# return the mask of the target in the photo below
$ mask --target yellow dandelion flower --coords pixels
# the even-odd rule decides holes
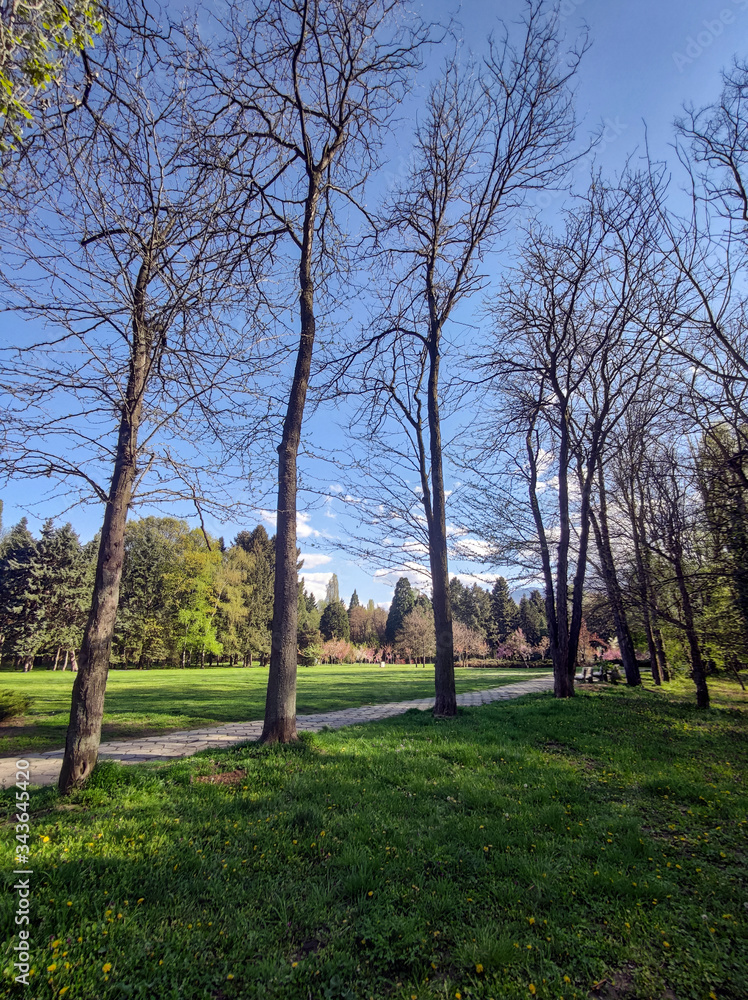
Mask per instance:
[[[142,897],[137,900],[137,904],[139,904],[143,902],[144,901],[144,897]]]
[[[530,925],[534,925],[535,923],[535,918],[531,916],[531,917],[528,918],[528,922]]]
[[[61,944],[61,939],[57,939],[52,942],[51,947],[54,949],[58,948]]]
[[[298,962],[296,961],[292,963],[292,968],[296,968],[298,966]]]
[[[63,986],[60,990],[58,995],[61,996],[65,994],[69,988],[68,986]]]
[[[569,976],[567,975],[566,974],[563,978],[565,983],[570,983],[571,981]]]
[[[536,995],[536,988],[534,984],[530,983],[528,987],[529,991],[532,995]]]
[[[475,967],[476,971],[476,973],[480,973],[479,974],[483,972],[483,967],[481,963],[477,963]]]
[[[69,906],[69,907],[73,905],[72,902],[73,901],[67,901],[67,906]]]
[[[461,994],[460,992],[456,992],[455,995],[456,1000],[461,1000]]]
[[[372,897],[373,895],[373,891],[369,891],[368,894],[369,897]]]
[[[49,842],[50,839],[49,836],[44,836],[41,838],[43,843]]]
[[[57,967],[56,963],[53,963],[47,967],[47,971],[50,972],[54,972],[57,968]]]
[[[111,963],[106,962],[102,967],[102,972],[107,973],[111,970],[112,966]]]
[[[234,979],[234,975],[233,973],[229,973],[227,976],[228,981],[229,980],[233,980]]]

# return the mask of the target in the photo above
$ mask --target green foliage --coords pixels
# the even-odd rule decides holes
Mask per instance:
[[[397,581],[387,620],[385,635],[387,643],[394,643],[407,615],[413,608],[415,604],[415,597],[409,581],[406,577],[402,577]]]
[[[350,624],[347,610],[343,601],[335,600],[327,604],[320,618],[319,631],[326,640],[337,638],[349,640],[350,636]]]
[[[67,62],[73,54],[93,45],[93,36],[102,30],[98,3],[87,0],[75,0],[69,5],[56,0],[38,0],[25,3],[4,3],[0,11],[0,152],[12,148],[20,142],[23,128],[32,120],[33,101],[38,92],[60,77]]]
[[[518,620],[525,637],[532,648],[538,646],[542,639],[548,635],[544,604],[540,592],[536,590],[531,593],[529,598],[523,596],[520,602]]]
[[[249,746],[204,754],[159,768],[103,768],[99,787],[72,796],[63,812],[53,790],[32,793],[32,825],[36,835],[31,964],[39,971],[34,1000],[69,994],[108,1000],[122,996],[157,998],[197,997],[342,998],[523,998],[587,997],[603,981],[629,984],[620,997],[742,1000],[748,993],[748,935],[743,904],[748,887],[743,859],[748,801],[742,780],[748,761],[745,715],[732,712],[695,713],[688,705],[650,692],[586,692],[566,704],[541,696],[465,710],[453,721],[435,720],[426,711],[341,731],[306,735],[297,747]],[[6,867],[11,870],[12,829],[5,831]],[[13,990],[9,966],[3,986]]]
[[[502,643],[519,625],[519,610],[510,593],[508,584],[505,578],[499,577],[496,581],[491,593],[491,605],[492,627],[490,637],[491,642],[495,645]]]
[[[51,521],[44,523],[39,541],[33,538],[24,519],[4,537],[0,553],[0,629],[4,637],[4,654],[18,657],[30,664],[35,656],[41,654],[54,655],[58,648],[75,649],[79,646],[90,605],[97,545],[93,543],[83,547],[69,524],[56,529]]]

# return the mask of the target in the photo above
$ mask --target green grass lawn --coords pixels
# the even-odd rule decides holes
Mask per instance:
[[[108,679],[102,735],[104,741],[263,718],[268,674],[267,668],[243,669],[112,671]],[[374,703],[381,703],[434,696],[433,667],[397,666],[346,665],[299,667],[297,712],[301,715]],[[63,747],[69,717],[71,692],[74,676],[69,672],[35,671],[28,673],[0,673],[0,688],[23,692],[34,698],[32,709],[25,717],[0,725],[0,756],[38,752]],[[548,670],[457,669],[456,686],[458,692],[493,687],[545,674]]]
[[[61,802],[53,789],[32,790],[32,982],[26,996],[80,1000],[235,1000],[260,997],[282,1000],[478,1000],[588,1000],[744,1000],[748,995],[746,788],[748,714],[735,708],[699,712],[681,696],[600,686],[564,703],[543,694],[462,711],[450,722],[415,711],[392,720],[307,736],[292,748],[251,745],[201,754],[172,764],[128,767],[107,762],[95,771],[90,788]],[[12,996],[12,936],[7,934],[0,996]],[[3,830],[6,872],[14,868],[9,820]],[[6,928],[12,926],[13,893],[5,892],[0,903]]]

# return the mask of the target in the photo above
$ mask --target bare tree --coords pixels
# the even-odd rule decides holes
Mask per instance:
[[[155,502],[189,496],[200,513],[211,504],[208,447],[239,398],[247,402],[249,340],[222,321],[223,311],[247,303],[242,276],[226,269],[232,253],[223,218],[232,198],[228,185],[210,170],[194,166],[191,109],[183,75],[160,62],[159,47],[110,18],[95,54],[84,54],[80,77],[57,88],[37,127],[44,140],[26,162],[37,192],[27,218],[6,243],[4,280],[7,306],[46,325],[51,334],[7,352],[3,386],[12,402],[3,470],[7,476],[47,477],[78,494],[73,499],[102,502],[104,510],[92,603],[83,639],[59,788],[64,793],[86,781],[96,761],[123,563],[125,522],[135,500]],[[190,457],[201,464],[203,482],[188,474]],[[179,449],[178,438],[190,443]]]
[[[378,146],[430,33],[421,22],[404,17],[397,0],[345,0],[331,5],[320,0],[258,0],[252,6],[234,2],[220,28],[226,39],[216,60],[210,52],[200,65],[209,101],[221,103],[212,131],[221,140],[234,138],[234,153],[224,161],[227,174],[243,178],[249,198],[259,193],[263,206],[285,237],[285,257],[277,257],[276,267],[287,267],[288,286],[298,298],[298,342],[279,443],[273,638],[262,741],[296,740],[297,602],[296,518],[297,514],[297,459],[317,333],[318,301],[322,296],[328,313],[335,310],[335,298],[344,295],[346,256],[343,217],[362,208],[363,186],[377,159]],[[259,168],[244,157],[247,143],[261,142],[270,158]]]
[[[371,443],[387,438],[390,484],[379,491],[386,511],[395,492],[396,525],[416,532],[405,540],[405,548],[428,553],[437,646],[435,666],[435,715],[452,717],[456,712],[453,627],[449,593],[449,568],[442,424],[444,407],[449,408],[441,373],[450,322],[459,306],[485,286],[486,276],[480,271],[484,254],[496,250],[506,235],[513,213],[524,204],[529,192],[558,184],[570,162],[569,148],[576,129],[571,86],[586,45],[565,53],[557,18],[545,0],[528,0],[517,46],[504,27],[483,61],[461,67],[457,52],[446,64],[442,79],[431,89],[424,121],[416,132],[412,167],[393,199],[382,228],[389,238],[380,255],[386,294],[368,343],[371,353],[355,371],[356,391],[366,398],[355,422],[366,416]],[[406,511],[414,499],[420,504],[419,514]],[[393,518],[381,518],[393,532]],[[406,481],[415,473],[417,489]]]
[[[541,571],[545,586],[545,602],[557,697],[573,696],[576,657],[582,620],[582,604],[591,524],[596,524],[607,591],[614,601],[618,594],[608,527],[606,494],[601,473],[610,436],[650,376],[660,349],[656,332],[660,319],[651,292],[654,279],[646,220],[634,188],[607,189],[596,180],[580,208],[567,212],[565,232],[558,236],[542,228],[530,234],[522,252],[517,274],[507,281],[496,302],[497,344],[478,369],[489,372],[497,408],[485,425],[486,436],[482,485],[471,503],[484,536],[494,547],[496,561],[511,557],[530,573]],[[632,646],[629,650],[627,681],[640,682]],[[622,604],[618,601],[616,626],[625,635]]]

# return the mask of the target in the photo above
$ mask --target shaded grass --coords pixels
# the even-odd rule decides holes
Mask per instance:
[[[111,671],[108,680],[102,734],[102,741],[144,737],[174,731],[263,718],[268,670],[258,667],[250,669],[226,668],[194,670]],[[345,664],[298,669],[298,714],[308,714],[356,706],[434,696],[433,668],[397,665],[382,669],[378,666]],[[22,719],[0,726],[0,756],[33,753],[63,747],[69,717],[71,693],[74,677],[71,673],[36,671],[29,673],[2,673],[2,684],[10,690],[33,698],[33,709]],[[456,688],[458,692],[487,688],[547,674],[547,670],[466,669],[457,671]]]
[[[96,770],[90,788],[61,803],[53,790],[33,791],[33,996],[102,1000],[124,997],[175,1000],[412,998],[554,998],[608,997],[668,1000],[743,1000],[748,994],[746,911],[746,715],[737,711],[698,712],[680,698],[642,691],[592,688],[566,704],[543,695],[462,711],[450,722],[415,711],[393,720],[305,737],[295,748],[246,746],[201,754],[171,765],[126,768],[108,761]],[[11,939],[4,948],[4,996],[10,996]],[[0,904],[9,927],[13,895],[6,892]]]

